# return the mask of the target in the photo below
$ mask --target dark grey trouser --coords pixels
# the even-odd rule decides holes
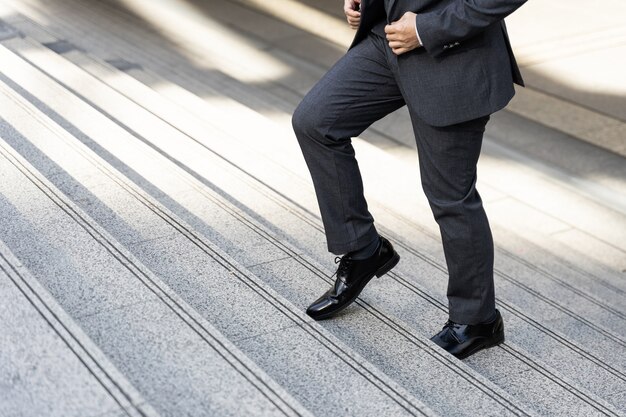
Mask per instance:
[[[489,224],[476,188],[477,166],[484,130],[489,116],[446,127],[435,127],[428,125],[413,115],[412,107],[429,103],[413,103],[405,99],[397,82],[397,58],[391,51],[385,39],[371,32],[367,37],[346,53],[307,94],[293,114],[293,127],[312,177],[325,230],[329,252],[339,255],[363,247],[376,237],[377,233],[363,193],[362,179],[351,141],[374,122],[408,103],[418,150],[422,186],[440,230],[449,274],[448,295],[450,319],[458,323],[473,324],[488,320],[495,313],[495,301],[493,275],[493,243]]]

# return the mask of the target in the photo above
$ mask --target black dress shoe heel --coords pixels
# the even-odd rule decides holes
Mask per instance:
[[[494,338],[485,346],[486,348],[493,347],[499,345],[505,341],[504,331],[502,329],[502,331],[494,335]]]
[[[400,257],[397,252],[394,251],[393,256],[391,259],[380,268],[378,270],[376,273],[376,277],[379,278],[386,274],[388,272],[397,265],[400,259]]]
[[[499,345],[505,341],[504,328],[504,324],[499,311],[495,310],[497,311],[495,322],[495,326],[493,329],[493,333],[486,344],[485,343],[485,348],[493,347]]]
[[[464,359],[474,354],[481,350],[486,349],[497,346],[505,341],[504,332],[503,330],[498,333],[493,335],[491,339],[483,344],[476,345],[473,349],[467,351],[462,353],[457,356],[458,359]]]

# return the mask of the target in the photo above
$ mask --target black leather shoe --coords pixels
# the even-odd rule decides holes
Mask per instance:
[[[381,243],[375,254],[365,260],[355,260],[346,255],[336,258],[335,262],[339,264],[336,274],[336,282],[327,292],[309,306],[306,313],[316,320],[329,318],[345,308],[355,300],[366,285],[374,276],[380,277],[391,270],[398,262],[400,258],[389,241],[381,236]]]
[[[459,359],[464,359],[481,350],[487,348],[492,347],[504,342],[504,330],[503,321],[499,311],[496,308],[496,317],[492,322],[473,325],[455,323],[449,320],[440,332],[431,338],[431,340]]]

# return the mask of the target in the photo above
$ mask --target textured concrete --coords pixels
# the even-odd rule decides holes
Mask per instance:
[[[562,343],[564,330],[561,334],[554,334],[546,335],[537,333],[528,323],[513,315],[509,314],[505,325],[509,342],[521,347],[534,356],[541,359],[546,363],[551,365],[563,375],[574,381],[600,397],[607,398],[623,386],[624,374],[620,365],[612,361],[595,358],[584,351],[584,355],[577,349],[564,349]],[[585,349],[589,345],[578,345]],[[620,404],[613,402],[616,406]]]
[[[266,415],[285,415],[257,386],[249,383],[250,372],[238,370],[211,346],[201,333],[185,324],[178,312],[161,302],[152,291],[127,269],[115,269],[120,263],[98,242],[41,192],[2,157],[2,189],[3,201],[10,201],[16,209],[38,211],[47,221],[24,231],[16,221],[13,228],[4,231],[2,238],[26,266],[33,259],[49,264],[60,255],[71,250],[80,252],[71,254],[72,264],[79,266],[90,265],[94,270],[79,269],[82,273],[68,276],[66,267],[54,272],[56,282],[63,282],[63,286],[53,287],[48,270],[33,269],[33,273],[52,293],[64,309],[69,312],[112,361],[163,415],[176,415],[180,407],[197,411],[209,409],[221,415],[239,415],[254,411]],[[23,247],[38,248],[46,245],[43,236],[54,236],[57,250],[25,252]],[[78,310],[71,302],[75,299],[87,299],[91,310]],[[131,294],[142,303],[128,303],[124,306],[116,298],[124,299],[124,294]],[[94,263],[99,253],[107,253],[108,258],[98,265]],[[92,289],[88,284],[88,279],[98,279],[100,285]],[[263,378],[263,373],[257,368],[251,368]],[[223,380],[233,381],[233,385],[225,386]],[[224,376],[224,380],[213,378],[216,374]],[[32,213],[29,218],[42,218]]]
[[[302,345],[297,342],[303,339],[304,331],[297,327],[282,330],[282,331],[244,340],[241,344],[242,350],[255,359],[264,369],[284,386],[288,386],[292,390],[306,396],[305,403],[317,404],[318,414],[321,406],[337,414],[374,416],[381,415],[407,415],[406,410],[402,410],[392,404],[380,392],[371,391],[366,380],[356,380],[352,378],[352,371],[347,369],[343,372],[333,373],[332,380],[339,388],[340,392],[330,393],[326,390],[321,390],[322,386],[329,383],[328,369],[335,366],[341,359],[325,351],[316,349],[313,345]],[[300,375],[308,375],[308,379],[303,379]],[[342,399],[339,402],[337,396]]]
[[[107,393],[116,404],[123,409],[124,415],[133,416],[157,417],[157,413],[84,332],[79,326],[63,309],[52,296],[23,265],[2,241],[0,244],[0,266],[4,274],[11,279],[0,279],[0,287],[8,293],[14,292],[18,287],[22,295],[30,304],[32,312],[27,313],[31,315],[35,310],[39,319],[43,319],[48,326],[47,334],[55,333],[57,339],[61,340],[67,352],[81,363],[82,367],[90,373],[90,379],[97,382]],[[16,340],[14,344],[7,349],[24,347],[24,341],[34,338],[29,335],[20,340]],[[20,297],[16,296],[8,303],[1,304],[8,307],[14,304],[20,305]],[[77,393],[76,397],[70,399],[79,402],[84,400],[83,396]],[[11,309],[11,314],[21,312],[20,308]],[[36,334],[35,338],[42,339],[44,331]],[[25,348],[32,350],[38,348],[39,344]],[[18,395],[27,394],[31,392],[26,388],[24,392],[19,392]],[[20,331],[27,331],[31,326],[23,326]],[[51,345],[44,342],[42,347],[47,348]],[[61,396],[60,401],[67,400]],[[10,367],[11,362],[7,362]]]
[[[530,405],[537,413],[546,413],[545,410],[550,409],[549,415],[568,417],[602,416],[607,415],[605,411],[597,409],[596,407],[581,400],[576,396],[564,390],[554,390],[551,383],[545,381],[541,383],[528,384],[530,377],[529,373],[524,373],[512,374],[508,378],[498,381],[504,389],[517,391],[521,392],[526,404]],[[571,407],[571,401],[575,401],[578,405],[575,407]]]
[[[0,331],[2,335],[0,339],[0,395],[3,399],[0,403],[0,416],[30,416],[34,415],[59,416],[95,416],[107,412],[124,412],[100,383],[90,372],[28,300],[10,280],[4,271],[0,271]]]
[[[620,132],[622,139],[626,124],[622,121],[570,101],[565,101],[551,94],[528,88],[517,88],[515,97],[509,105],[505,113],[513,114],[533,121],[538,126],[543,126],[552,131],[552,138],[562,136],[553,132],[556,130],[568,136],[573,137],[614,153],[622,157],[626,157],[626,145],[620,138]]]
[[[618,272],[618,276],[622,276],[622,283],[626,268],[624,257],[624,251],[607,241],[593,237],[583,231],[574,229],[567,230],[554,234],[553,238],[574,253],[581,253],[596,263],[602,264],[614,271],[609,271],[609,275],[615,275],[614,270]]]
[[[37,277],[44,277],[44,285],[71,316],[81,316],[93,314],[103,309],[110,309],[152,300],[154,295],[139,291],[141,284],[136,281],[127,279],[128,273],[124,266],[118,263],[111,263],[110,255],[104,248],[91,245],[91,237],[75,228],[68,229],[68,223],[72,220],[49,201],[33,199],[32,195],[24,191],[24,182],[19,174],[10,168],[7,161],[3,157],[2,164],[0,205],[3,213],[13,220],[2,229],[3,234],[1,238],[22,261],[25,266]],[[90,262],[77,263],[75,259],[89,259]]]
[[[184,295],[185,299],[203,316],[209,318],[224,335],[233,341],[243,338],[248,338],[263,333],[271,333],[296,324],[247,285],[239,280],[228,270],[221,265],[206,252],[197,247],[185,237],[179,235],[171,237],[144,242],[129,246],[130,250],[149,267],[160,275],[169,286],[178,293]]]
[[[530,291],[543,299],[556,300],[560,306],[584,318],[601,324],[603,328],[612,330],[619,334],[626,334],[626,325],[625,316],[618,303],[615,309],[603,299],[592,297],[587,293],[574,287],[570,289],[564,285],[568,283],[563,280],[563,285],[556,281],[545,279],[537,279],[538,276],[544,278],[541,273],[530,266],[510,259],[503,255],[496,264],[497,270],[502,271],[506,270],[507,281],[512,280],[518,285],[517,291]]]
[[[237,416],[254,414],[267,415],[282,415],[270,401],[260,401],[257,389],[228,364],[212,352],[210,347],[194,332],[187,326],[181,325],[180,320],[171,310],[158,301],[114,311],[105,311],[82,320],[84,328],[92,338],[133,382],[162,414],[176,416],[183,409],[190,415],[216,414]]]
[[[594,265],[595,271],[590,274],[577,268],[564,257],[546,256],[546,250],[538,245],[520,237],[515,238],[509,233],[501,233],[497,228],[494,233],[501,246],[499,252],[500,256],[496,256],[496,262],[500,262],[500,257],[507,260],[511,259],[510,268],[516,268],[515,264],[521,263],[537,270],[540,274],[547,275],[558,281],[586,294],[608,308],[624,313],[623,297],[625,293],[626,287],[618,277],[609,273],[608,269],[603,268],[601,264]],[[563,247],[553,244],[551,249],[557,253],[569,252]],[[593,263],[588,258],[586,262],[588,267]]]
[[[0,41],[1,41],[9,39],[16,37],[20,35],[20,33],[11,26],[0,20]]]

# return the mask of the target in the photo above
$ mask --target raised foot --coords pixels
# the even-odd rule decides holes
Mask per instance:
[[[347,254],[337,260],[339,264],[336,274],[336,280],[333,286],[317,300],[311,304],[307,310],[307,314],[316,320],[326,319],[335,315],[355,301],[358,296],[370,280],[375,276],[380,277],[390,271],[398,263],[400,258],[389,241],[381,235],[381,243],[376,253],[367,259],[359,260],[351,259]]]

